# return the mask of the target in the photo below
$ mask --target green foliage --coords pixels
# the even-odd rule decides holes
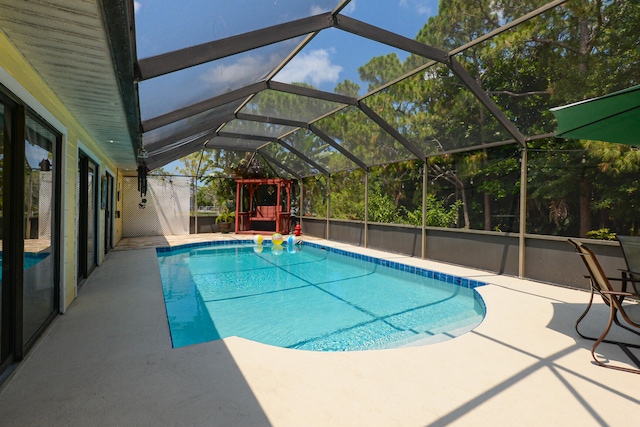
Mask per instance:
[[[180,174],[198,179],[206,175],[209,171],[211,167],[211,157],[209,153],[204,150],[201,150],[190,154],[180,159],[184,167],[175,166],[175,174]]]
[[[220,212],[216,218],[216,223],[229,223],[234,222],[235,216],[235,212],[233,211],[225,210]]]
[[[457,201],[448,207],[445,206],[445,202],[442,200],[438,200],[435,195],[429,194],[426,200],[426,226],[437,227],[442,227],[446,228],[455,227],[458,219],[459,210],[462,206],[462,201]],[[422,222],[422,213],[421,209],[417,209],[407,213],[406,216],[407,223],[418,226],[421,226]]]
[[[554,132],[557,124],[549,108],[623,89],[640,81],[640,4],[635,1],[571,1],[452,56],[526,138]],[[427,225],[447,227],[454,226],[486,230],[517,231],[519,227],[520,164],[523,149],[517,144],[495,145],[514,138],[447,65],[431,66],[361,101],[429,157],[428,162]],[[633,148],[589,141],[532,138],[528,145],[526,232],[558,235],[605,236],[614,232],[637,233],[640,208],[640,151]],[[422,162],[409,160],[416,157],[355,106],[349,106],[312,124],[369,167],[369,221],[422,225]],[[327,177],[286,148],[288,144],[331,173],[330,192],[330,217],[361,220],[365,216],[363,171],[310,129],[301,129],[283,138],[284,145],[271,144],[260,151],[305,177],[302,215],[327,216]],[[417,41],[449,52],[547,3],[543,0],[440,0],[438,14],[430,19],[416,36]],[[339,108],[337,103],[275,91],[264,91],[247,105],[250,113],[276,117],[293,112],[303,121]],[[412,54],[402,60],[395,54],[373,57],[357,69],[369,92],[424,64],[426,59]],[[259,156],[219,149],[202,162],[219,176],[229,177],[278,174]],[[209,204],[213,194],[226,205],[234,204],[234,180],[217,178],[208,181],[203,171],[204,186],[198,192],[199,204]],[[336,84],[336,93],[357,98],[361,87],[347,80]],[[444,151],[474,149],[478,150],[441,155]],[[259,125],[248,122],[239,124],[248,130]],[[192,171],[196,157],[188,164]]]
[[[426,223],[428,226],[445,227],[451,227],[456,225],[458,217],[458,213],[463,203],[459,200],[455,202],[447,208],[442,200],[437,200],[434,195],[428,195],[426,202],[427,207],[426,212]]]
[[[589,231],[586,236],[593,239],[604,240],[615,240],[616,238],[616,233],[612,233],[608,228],[603,228],[601,229]]]
[[[381,223],[387,223],[408,224],[418,226],[422,226],[422,205],[409,210],[404,206],[397,206],[391,194],[384,194],[379,186],[370,191],[369,198],[369,221]],[[451,227],[457,224],[459,210],[462,205],[462,201],[457,201],[447,207],[444,200],[438,200],[436,196],[428,193],[426,201],[426,225],[437,227]]]
[[[217,191],[217,181],[213,180],[208,180],[207,184],[198,187],[198,191],[197,196],[198,206],[215,206],[220,204],[216,202],[218,198]]]
[[[301,215],[319,217],[326,217],[327,212],[326,203],[327,177],[324,175],[317,175],[319,176],[310,177],[303,180],[303,211]]]
[[[381,193],[374,191],[369,194],[369,221],[383,223],[399,223],[401,218],[395,207],[393,200],[390,196],[381,194]]]
[[[332,174],[331,179],[331,217],[341,219],[360,220],[364,220],[364,194],[365,190],[364,183],[364,172],[360,170],[356,171]]]
[[[357,84],[349,80],[345,80],[337,85],[334,91],[339,94],[354,97],[358,97],[360,86]]]

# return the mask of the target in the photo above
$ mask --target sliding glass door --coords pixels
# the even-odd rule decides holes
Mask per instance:
[[[23,302],[23,342],[28,342],[45,322],[58,310],[58,295],[56,283],[54,246],[52,244],[56,236],[56,203],[54,179],[58,166],[56,158],[57,135],[33,117],[27,115],[26,122],[24,176],[25,176],[24,253],[23,259],[24,271]]]
[[[112,220],[113,204],[113,188],[114,178],[108,173],[106,173],[102,186],[101,203],[103,204],[105,221],[104,234],[104,253],[107,254],[113,247],[113,224]]]
[[[61,135],[14,97],[7,94],[0,89],[0,263],[1,267],[0,284],[0,382],[12,363],[23,359],[38,337],[59,312],[60,284],[60,199],[61,177],[58,157],[61,146]]]
[[[97,254],[96,250],[97,244],[96,232],[97,222],[96,193],[97,195],[97,165],[89,158],[81,153],[79,157],[78,168],[77,196],[78,204],[78,270],[77,275],[78,279],[78,283],[82,283],[96,266],[96,258]]]
[[[10,139],[12,127],[12,118],[11,109],[0,99],[0,203],[2,219],[0,223],[0,263],[2,263],[2,271],[0,274],[0,373],[4,370],[3,368],[9,363],[13,353],[12,348],[12,318],[11,301],[12,297],[9,286],[4,279],[5,271],[9,271],[6,262],[6,251],[8,247],[5,244],[5,232],[8,224],[9,200],[4,198],[4,188],[6,184],[5,165],[5,146],[8,146]]]

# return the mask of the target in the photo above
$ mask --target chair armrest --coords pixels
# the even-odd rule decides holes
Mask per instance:
[[[601,290],[600,292],[604,294],[610,295],[619,296],[631,297],[640,298],[640,294],[633,293],[631,292],[617,291]]]
[[[639,277],[640,277],[640,272],[627,270],[623,269],[619,269],[620,272],[628,274],[635,275]]]
[[[640,294],[640,279],[634,279],[634,275],[636,278],[640,278],[640,273],[628,270],[620,269],[622,276],[623,290],[626,290],[627,284],[629,281],[635,292]]]
[[[623,278],[611,277],[607,277],[607,280],[612,281],[633,281],[628,278],[627,279]],[[590,279],[591,279],[591,276],[589,275],[584,275],[583,278]]]

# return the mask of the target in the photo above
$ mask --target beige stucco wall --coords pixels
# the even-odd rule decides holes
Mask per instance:
[[[99,163],[100,171],[97,181],[104,175],[105,167],[111,170],[116,176],[117,182],[121,182],[121,175],[113,162],[107,156],[70,112],[3,34],[0,31],[0,82],[63,134],[63,148],[60,160],[64,169],[62,234],[63,234],[61,253],[62,257],[62,310],[66,309],[77,296],[76,237],[77,231],[76,218],[77,196],[76,192],[79,144],[95,160]],[[104,259],[104,211],[100,211],[98,228],[99,232],[98,244],[99,264]],[[122,235],[122,218],[114,220],[114,240],[117,244]]]

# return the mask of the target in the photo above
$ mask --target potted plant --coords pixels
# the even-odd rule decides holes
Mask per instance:
[[[219,213],[217,217],[215,222],[220,225],[220,230],[222,233],[226,233],[230,232],[235,219],[235,212],[228,210],[226,210]]]

